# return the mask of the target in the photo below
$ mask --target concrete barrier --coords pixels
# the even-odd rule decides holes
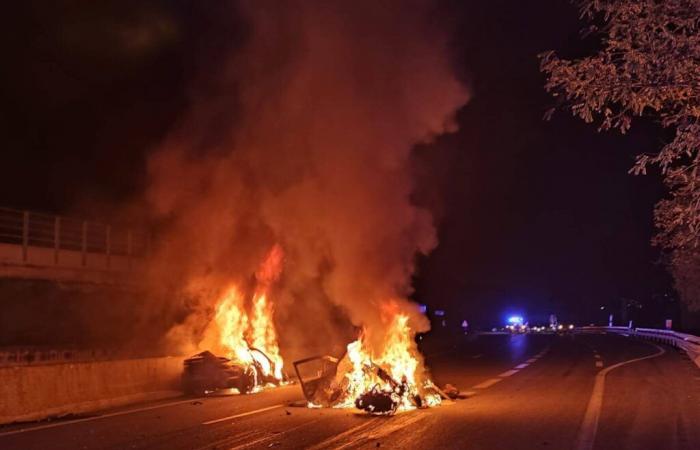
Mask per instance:
[[[37,420],[53,417],[90,412],[137,402],[180,396],[179,386],[183,357],[160,357],[124,360],[0,367],[0,424]]]

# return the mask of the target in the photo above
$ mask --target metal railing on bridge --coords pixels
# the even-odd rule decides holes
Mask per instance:
[[[81,220],[70,217],[46,214],[32,211],[0,208],[0,263],[12,264],[82,268],[127,270],[133,267],[135,259],[142,259],[150,253],[150,235],[142,230],[135,230],[124,227],[115,227],[101,222]]]

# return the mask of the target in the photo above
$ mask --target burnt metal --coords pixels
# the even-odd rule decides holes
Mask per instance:
[[[324,356],[315,356],[298,360],[293,363],[294,367],[305,397],[309,402],[317,404],[327,404],[336,401],[338,396],[329,391],[332,382],[336,376],[339,359],[331,356],[326,355]],[[314,363],[317,367],[311,375],[302,376],[303,366],[310,366]]]
[[[201,395],[221,389],[235,388],[241,393],[248,393],[254,388],[256,377],[256,367],[243,367],[232,362],[228,358],[217,356],[207,350],[192,356],[183,362],[184,368],[182,379],[182,387],[184,392],[189,395]]]
[[[400,404],[400,395],[392,391],[386,391],[381,389],[377,386],[374,386],[371,390],[363,394],[356,399],[355,404],[357,408],[365,411],[371,414],[389,415],[393,414],[397,411]]]

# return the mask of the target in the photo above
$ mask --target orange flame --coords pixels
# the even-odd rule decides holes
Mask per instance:
[[[283,361],[280,352],[273,320],[274,307],[269,300],[269,288],[281,275],[283,253],[281,247],[275,245],[264,260],[256,274],[257,288],[253,296],[250,314],[246,310],[244,296],[237,286],[233,285],[226,289],[216,305],[215,322],[218,329],[220,343],[226,350],[231,360],[245,367],[256,365],[262,376],[271,377],[278,381],[283,381]],[[255,385],[261,388],[261,382],[256,375]]]
[[[264,293],[258,293],[253,300],[253,313],[251,323],[250,339],[253,347],[265,353],[274,364],[274,377],[280,381],[282,378],[282,371],[283,363],[278,346],[276,333],[272,322],[273,310],[272,306],[267,300],[267,295]],[[264,375],[271,375],[269,368]]]
[[[363,335],[357,340],[347,345],[347,355],[352,367],[345,375],[347,384],[344,397],[335,407],[354,407],[356,398],[376,387],[385,392],[392,392],[392,396],[398,404],[398,410],[407,410],[416,408],[415,396],[420,396],[424,406],[434,406],[441,403],[441,397],[435,392],[430,392],[433,383],[422,374],[422,361],[413,340],[414,334],[408,324],[410,316],[400,313],[396,313],[390,318],[383,351],[379,356],[372,355],[368,349]],[[377,368],[388,373],[392,381],[387,380],[379,375]],[[405,386],[405,390],[399,393],[397,386],[391,382]]]
[[[232,360],[246,366],[252,364],[253,360],[249,350],[249,346],[245,340],[244,334],[248,327],[248,318],[243,307],[243,302],[244,298],[236,286],[231,286],[225,291],[216,308],[216,312],[215,319],[219,329],[221,345],[229,351],[228,357]]]

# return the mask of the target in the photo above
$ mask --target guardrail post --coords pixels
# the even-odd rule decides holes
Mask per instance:
[[[132,267],[132,244],[133,246],[132,238],[132,234],[131,230],[128,230],[127,235],[127,248],[128,266],[130,270]]]
[[[87,249],[87,222],[83,220],[82,225],[81,247],[82,265],[82,266],[86,266],[87,261],[87,257],[86,253]]]
[[[23,220],[22,239],[22,243],[23,261],[25,264],[28,260],[28,246],[29,224],[29,211],[23,211]]]
[[[61,225],[60,216],[55,216],[54,221],[54,262],[57,266],[59,262],[60,240],[60,231]]]
[[[111,227],[110,225],[106,225],[105,247],[106,255],[106,267],[110,269],[111,249]]]

